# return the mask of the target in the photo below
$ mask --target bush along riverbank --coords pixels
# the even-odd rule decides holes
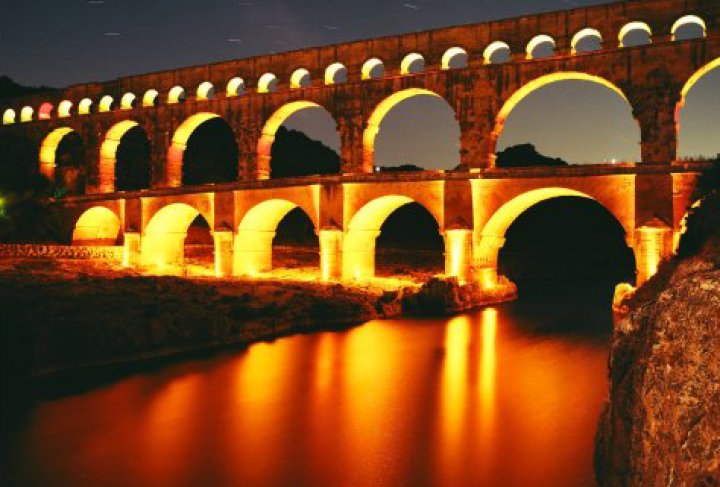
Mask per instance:
[[[484,293],[477,287],[459,285],[455,279],[432,278],[425,284],[408,284],[396,287],[378,285],[358,286],[297,281],[162,277],[139,275],[72,261],[46,260],[0,261],[0,321],[2,325],[3,368],[19,376],[42,376],[75,369],[147,360],[195,351],[247,344],[290,334],[357,325],[375,319],[410,314],[448,314],[514,298],[514,291]]]

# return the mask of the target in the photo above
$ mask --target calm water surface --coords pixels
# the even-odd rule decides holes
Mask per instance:
[[[3,460],[13,484],[36,486],[473,486],[594,486],[592,470],[593,436],[606,391],[606,359],[611,321],[607,292],[576,295],[567,291],[558,299],[535,298],[447,319],[397,320],[375,321],[347,331],[318,333],[281,339],[217,357],[156,368],[83,393],[38,402],[11,434]]]

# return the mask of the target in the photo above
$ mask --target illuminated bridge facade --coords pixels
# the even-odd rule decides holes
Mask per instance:
[[[80,193],[60,201],[75,243],[109,242],[124,234],[125,264],[164,268],[183,263],[183,240],[194,217],[204,215],[214,233],[217,276],[251,274],[268,270],[275,227],[290,210],[299,206],[313,221],[321,243],[321,269],[324,278],[364,279],[374,274],[374,243],[383,222],[396,208],[411,201],[421,204],[434,216],[446,241],[446,273],[466,280],[474,275],[492,285],[505,231],[516,217],[532,205],[556,196],[580,196],[595,199],[613,214],[625,229],[628,242],[635,252],[641,282],[655,271],[660,260],[672,253],[701,164],[677,163],[678,117],[687,93],[703,74],[720,65],[720,3],[715,0],[638,0],[315,48],[72,86],[66,89],[3,102],[1,135],[28,138],[37,148],[39,173],[53,181],[58,181],[57,149],[65,137],[77,133],[84,144],[85,160],[80,170],[86,183]],[[640,164],[575,168],[504,170],[495,168],[496,143],[509,114],[526,96],[544,85],[567,79],[591,81],[610,88],[627,101],[640,128],[641,160]],[[373,173],[375,141],[383,118],[395,105],[413,96],[441,97],[454,109],[460,129],[460,168],[456,171],[389,175]],[[341,143],[341,175],[269,181],[271,152],[276,132],[292,114],[309,107],[323,107],[334,118]],[[238,150],[237,175],[232,181],[202,186],[183,185],[183,161],[189,138],[204,122],[223,119],[232,130]],[[146,132],[152,149],[148,189],[132,192],[117,187],[117,155],[126,132],[138,126]],[[697,38],[680,41],[678,33],[691,26],[699,31]],[[628,38],[647,37],[644,45],[628,46]]]

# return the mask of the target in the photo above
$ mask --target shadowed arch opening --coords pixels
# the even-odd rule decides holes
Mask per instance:
[[[319,248],[315,230],[316,225],[312,218],[298,205],[290,201],[282,199],[271,199],[255,206],[247,212],[240,223],[235,241],[235,257],[234,274],[254,276],[278,268],[292,268],[303,267],[316,271],[319,267]]]
[[[275,74],[271,73],[265,73],[259,78],[257,92],[260,93],[271,93],[277,90],[278,80]]]
[[[149,89],[144,93],[142,103],[144,107],[152,107],[157,106],[159,99],[159,92],[154,89]]]
[[[626,96],[618,87],[603,78],[578,72],[559,72],[537,78],[524,85],[508,98],[497,115],[495,128],[492,134],[498,149],[522,147],[532,144],[542,155],[557,157],[569,163],[611,163],[639,161],[640,130]],[[533,156],[526,162],[511,165],[547,165],[545,161]],[[498,166],[503,166],[503,153],[498,158]]]
[[[346,67],[343,63],[336,62],[327,67],[325,72],[324,81],[326,85],[341,84],[347,82],[348,72]]]
[[[675,117],[679,148],[678,152],[680,159],[698,159],[713,158],[720,154],[720,143],[717,138],[710,135],[720,133],[720,72],[720,58],[717,58],[701,68],[687,81],[681,92],[681,96],[677,105]]]
[[[82,115],[86,115],[91,113],[93,104],[92,100],[89,98],[83,98],[78,105],[78,114]]]
[[[74,228],[72,238],[72,244],[82,246],[116,246],[122,244],[121,222],[118,216],[112,211],[105,207],[94,207],[84,212],[77,221]]]
[[[652,31],[650,27],[647,23],[640,21],[633,21],[623,26],[620,31],[618,37],[620,48],[641,46],[651,44],[652,40]]]
[[[304,68],[300,68],[293,72],[291,76],[290,85],[291,89],[296,89],[308,87],[312,85],[312,80],[310,72]]]
[[[85,156],[83,142],[80,136],[72,129],[68,127],[62,127],[54,130],[46,136],[41,145],[39,157],[40,166],[39,170],[40,174],[56,185],[60,194],[70,194],[74,195],[84,193],[85,187],[85,167],[84,162]]]
[[[186,243],[191,227],[197,228],[187,245],[204,245],[210,255],[214,255],[212,246],[207,244],[207,235],[213,227],[213,222],[208,220],[209,216],[201,214],[199,210],[185,203],[173,203],[162,208],[155,213],[147,224],[141,242],[141,265],[152,269],[160,273],[174,274],[187,272],[185,265]],[[197,244],[198,240],[202,244]]]
[[[401,62],[401,75],[413,74],[422,73],[425,69],[425,59],[421,54],[417,53],[411,53],[406,55]]]
[[[512,54],[511,50],[508,44],[502,41],[494,41],[485,49],[483,55],[485,65],[504,63],[510,61]]]
[[[12,109],[6,109],[3,113],[3,125],[15,124],[16,120],[16,112]]]
[[[671,29],[672,41],[701,38],[707,37],[707,27],[705,21],[701,18],[695,15],[685,15],[677,20],[673,25]]]
[[[211,100],[209,99],[214,99],[215,95],[215,89],[212,83],[207,80],[199,85],[196,91],[196,99],[200,101]]]
[[[592,242],[577,243],[578,238],[582,240],[588,234],[595,240],[602,241],[607,238],[615,239],[616,249],[620,249],[621,259],[614,261],[622,272],[617,275],[618,281],[630,279],[634,273],[634,263],[628,266],[628,255],[632,255],[632,251],[626,252],[627,246],[625,237],[628,232],[632,232],[631,223],[620,221],[613,213],[587,194],[563,187],[549,187],[529,191],[517,196],[500,207],[492,216],[481,230],[476,255],[477,260],[481,267],[481,276],[484,286],[491,287],[497,284],[497,270],[511,269],[516,278],[524,272],[526,277],[535,271],[533,262],[526,262],[527,259],[538,258],[533,245],[538,242],[537,250],[546,253],[552,253],[554,249],[541,248],[539,242],[544,239],[557,243],[555,237],[559,234],[578,248],[572,248],[579,258],[583,257],[582,246],[593,246]],[[538,206],[541,220],[531,222],[528,229],[508,234],[509,229],[525,213],[538,205],[559,200],[574,202],[582,200],[579,204],[582,211],[569,214],[563,202],[558,208],[557,203],[549,204],[550,211]],[[612,221],[610,234],[597,236],[592,226],[598,214],[606,215],[605,222]],[[507,245],[506,253],[512,254],[514,247],[525,252],[521,257],[509,255],[508,260],[515,258],[517,262],[504,263],[507,267],[499,266],[500,251]],[[578,277],[587,277],[587,268],[565,269],[564,275],[557,269],[559,277],[568,278],[568,272],[576,272]],[[519,235],[519,241],[509,244],[505,241],[510,236],[515,238]],[[560,260],[563,252],[570,253],[568,249],[564,247],[556,257]],[[605,234],[607,224],[600,233]],[[580,235],[582,227],[584,234]],[[556,235],[546,235],[552,232]]]
[[[114,107],[115,102],[113,97],[109,95],[104,95],[101,99],[98,105],[98,110],[100,113],[107,112],[111,111]]]
[[[241,96],[245,90],[245,83],[243,79],[239,77],[234,77],[228,82],[226,90],[226,96],[229,97]]]
[[[130,110],[136,107],[137,102],[137,98],[134,93],[128,92],[123,95],[120,102],[120,108],[123,110]]]
[[[167,104],[175,104],[184,102],[186,98],[186,92],[183,87],[178,85],[173,87],[168,93]]]
[[[340,140],[335,121],[328,111],[316,103],[307,101],[296,101],[283,106],[270,117],[263,128],[261,137],[258,143],[258,178],[268,177],[276,178],[300,176],[316,174],[329,174],[338,173],[340,169],[340,160],[337,153],[340,149]]]
[[[384,77],[385,73],[385,67],[383,61],[377,58],[371,58],[364,63],[362,67],[361,74],[363,80],[378,79]]]
[[[548,35],[542,34],[531,39],[526,48],[526,56],[528,60],[552,57],[556,54],[555,53],[556,44],[554,39]]]
[[[465,68],[468,64],[468,55],[466,50],[462,48],[458,47],[454,47],[447,50],[442,57],[441,66],[442,70]]]
[[[71,111],[73,106],[72,102],[68,100],[63,100],[58,106],[58,117],[63,118],[69,117],[71,115]]]
[[[393,168],[387,170],[453,169],[460,164],[460,129],[453,110],[441,96],[431,91],[417,88],[411,88],[393,94],[380,103],[369,118],[363,136],[363,169],[367,172],[372,172],[374,167]]]
[[[108,132],[101,147],[100,178],[101,188],[105,191],[128,191],[150,188],[150,144],[144,129],[136,122],[128,120],[115,124]]]
[[[593,28],[585,28],[575,34],[571,42],[571,50],[572,54],[576,54],[586,52],[590,52],[602,49],[602,34],[597,30]]]
[[[414,231],[421,231],[430,228],[439,229],[438,217],[426,208],[418,204],[412,199],[406,196],[398,195],[388,195],[373,200],[367,203],[357,211],[350,221],[343,245],[343,276],[347,279],[361,280],[370,278],[375,276],[376,268],[376,244],[383,228],[390,233],[381,239],[381,246],[387,248],[389,242],[392,249],[392,244],[403,240],[398,234],[407,228],[396,229],[397,221],[390,221],[389,226],[383,226],[394,213],[407,205],[411,208],[400,212],[399,218],[410,216],[411,224],[418,225]],[[396,272],[399,268],[390,266],[384,269],[386,275]],[[398,256],[391,257],[387,260],[381,260],[384,264],[396,262]],[[431,249],[436,242],[430,240],[429,245]],[[435,223],[428,223],[428,218]],[[432,263],[433,259],[428,260]]]

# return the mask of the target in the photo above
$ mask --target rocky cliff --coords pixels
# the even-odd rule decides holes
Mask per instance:
[[[617,320],[609,364],[610,384],[610,398],[600,422],[596,443],[596,469],[600,486],[720,486],[720,246],[716,243],[700,256],[669,264],[626,303],[629,311]]]

